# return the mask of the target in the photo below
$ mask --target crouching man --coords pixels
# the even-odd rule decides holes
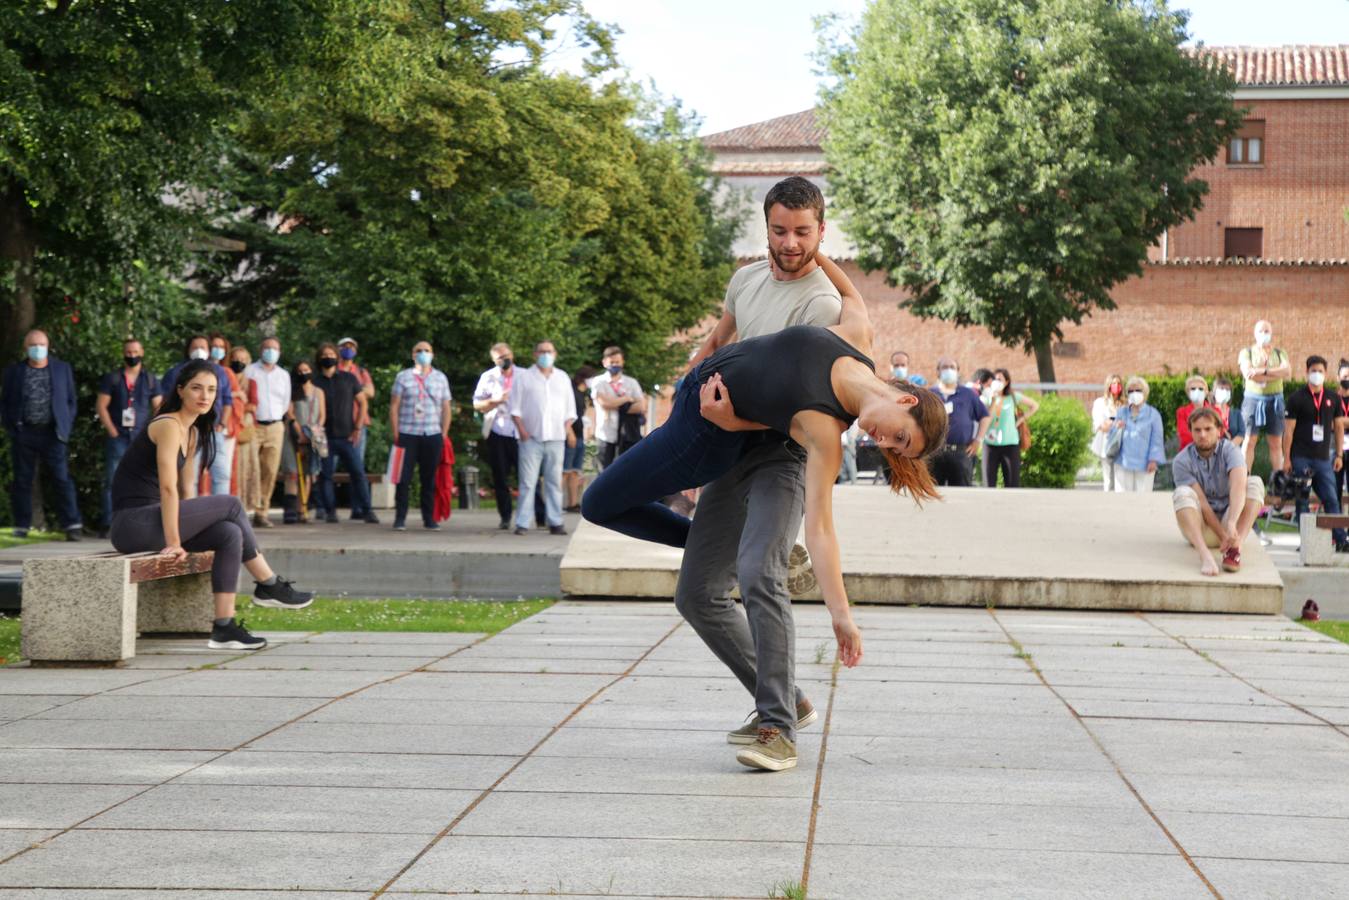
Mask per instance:
[[[1200,556],[1202,574],[1212,576],[1219,574],[1219,566],[1212,551],[1217,548],[1222,554],[1222,570],[1238,572],[1241,562],[1240,550],[1258,515],[1264,500],[1264,485],[1258,477],[1249,477],[1243,451],[1223,435],[1223,425],[1220,414],[1209,406],[1193,409],[1187,421],[1194,441],[1177,455],[1172,463],[1174,483],[1173,504],[1178,525],[1183,535]]]

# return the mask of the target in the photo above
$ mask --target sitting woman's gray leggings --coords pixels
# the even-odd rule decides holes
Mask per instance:
[[[183,548],[191,552],[214,551],[212,570],[212,589],[216,594],[237,592],[240,566],[258,555],[256,539],[240,500],[230,495],[216,495],[183,500],[179,504],[179,533]],[[115,549],[122,554],[163,550],[165,543],[160,503],[114,511],[109,537]]]

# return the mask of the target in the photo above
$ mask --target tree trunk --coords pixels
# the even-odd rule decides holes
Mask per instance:
[[[14,273],[14,292],[0,292],[0,354],[9,359],[18,352],[24,334],[35,325],[36,318],[34,257],[36,240],[31,212],[17,179],[11,178],[5,185],[0,197],[0,262],[7,263]]]
[[[1039,381],[1046,383],[1054,383],[1056,379],[1052,349],[1051,339],[1045,338],[1034,342],[1033,347],[1037,366]]]

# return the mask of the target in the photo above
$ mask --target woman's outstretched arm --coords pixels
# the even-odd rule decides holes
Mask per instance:
[[[837,328],[839,335],[870,357],[873,338],[873,330],[865,302],[860,292],[838,264],[822,254],[817,254],[816,259],[839,293],[842,301],[841,317]]]
[[[862,637],[853,621],[842,576],[840,554],[832,517],[832,493],[842,460],[839,422],[817,411],[798,414],[797,424],[804,433],[807,452],[805,496],[805,542],[826,605],[830,612],[838,647],[838,658],[847,668],[857,665],[862,657]]]

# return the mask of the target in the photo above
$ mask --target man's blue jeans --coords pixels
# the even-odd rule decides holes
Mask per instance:
[[[233,465],[233,444],[228,444],[225,434],[220,431],[213,431],[214,455],[209,471],[211,478],[210,495],[229,495],[230,491]],[[201,455],[194,456],[192,467],[194,485],[200,484],[200,469]]]
[[[337,460],[341,459],[350,477],[352,515],[356,518],[364,518],[370,512],[370,495],[363,462],[349,438],[328,438],[329,453],[322,461],[317,498],[318,508],[329,514],[336,514],[336,495],[334,478]]]
[[[67,444],[59,439],[53,427],[29,427],[10,432],[14,475],[12,505],[15,528],[30,529],[32,521],[32,488],[39,460],[44,464],[54,485],[58,504],[58,520],[62,529],[69,530],[82,525],[74,484],[68,469]]]
[[[105,437],[105,486],[103,500],[102,516],[100,520],[100,527],[105,530],[110,529],[112,517],[112,483],[118,465],[125,454],[131,442],[131,437],[120,433],[118,437]]]
[[[541,441],[532,439],[518,443],[519,502],[516,523],[517,528],[529,528],[534,513],[535,495],[540,472],[543,476],[546,521],[551,528],[563,525],[561,480],[562,464],[565,447],[565,440]]]
[[[700,413],[699,384],[695,378],[686,378],[678,391],[668,420],[616,459],[598,477],[582,496],[582,515],[591,522],[636,538],[684,548],[692,521],[658,501],[680,491],[707,485],[732,469],[745,450],[745,433],[726,432],[706,420]],[[522,484],[525,475],[522,455]]]
[[[1310,473],[1312,477],[1312,488],[1321,502],[1323,510],[1328,514],[1340,514],[1340,505],[1332,459],[1315,459],[1293,455],[1291,460],[1293,474],[1303,476]],[[1334,542],[1337,547],[1346,541],[1346,529],[1334,529],[1332,533]],[[1308,510],[1308,503],[1299,500],[1296,510],[1297,520]]]

